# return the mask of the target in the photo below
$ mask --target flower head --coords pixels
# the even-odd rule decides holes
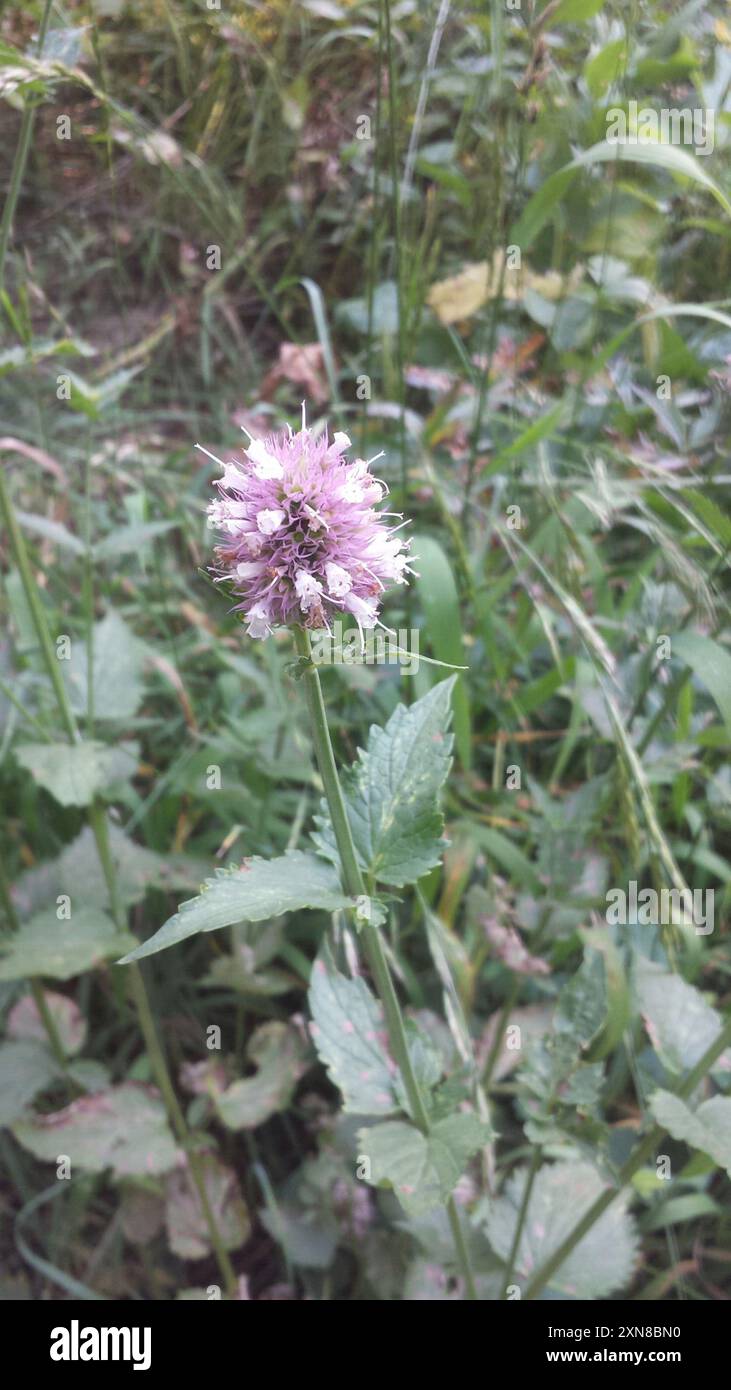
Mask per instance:
[[[219,580],[230,580],[252,637],[267,637],[275,627],[299,624],[312,629],[328,627],[331,616],[351,612],[361,630],[376,626],[381,595],[391,583],[403,583],[409,568],[408,542],[396,534],[401,526],[389,526],[376,508],[386,493],[385,485],[372,475],[365,460],[348,461],[344,456],[351,442],[343,432],[314,438],[304,424],[304,406],[302,429],[250,441],[242,460],[222,463],[223,475],[216,483],[219,495],[209,506],[210,523],[221,535],[216,549]]]

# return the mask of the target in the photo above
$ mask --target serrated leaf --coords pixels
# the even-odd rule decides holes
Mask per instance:
[[[650,1100],[650,1108],[656,1120],[675,1139],[681,1141],[706,1154],[731,1175],[731,1097],[717,1095],[701,1103],[694,1111],[679,1097],[665,1090],[656,1090]]]
[[[636,986],[639,1006],[652,1044],[664,1066],[674,1075],[679,1075],[691,1069],[717,1037],[722,1027],[722,1017],[703,997],[699,991],[676,974],[664,969],[656,963],[642,959],[637,964]],[[731,1049],[727,1049],[715,1064],[713,1070],[727,1072],[731,1069]]]
[[[442,838],[443,819],[437,798],[449,771],[453,738],[448,732],[454,677],[440,683],[410,707],[399,705],[383,729],[371,726],[367,751],[360,750],[358,760],[344,779],[346,805],[361,868],[381,882],[398,887],[414,882],[440,862],[445,842]],[[314,838],[325,853],[334,856],[334,842],[329,820],[321,819],[322,833]]]
[[[40,1042],[29,1039],[3,1042],[0,1046],[0,1125],[7,1125],[18,1119],[39,1093],[58,1077],[59,1069],[47,1047]]]
[[[125,964],[162,950],[200,932],[212,931],[244,921],[258,921],[305,908],[315,908],[331,912],[352,906],[354,901],[342,894],[334,868],[312,855],[296,850],[273,860],[253,858],[236,870],[217,870],[217,877],[207,880],[199,896],[181,904],[179,910],[151,938],[124,957],[120,964]]]
[[[490,1128],[472,1114],[452,1114],[434,1124],[426,1135],[406,1121],[388,1121],[360,1131],[358,1137],[359,1148],[358,1163],[367,1158],[369,1165],[368,1180],[373,1186],[391,1186],[409,1217],[418,1217],[442,1205],[454,1189],[463,1173],[468,1160],[492,1135]]]
[[[166,1182],[165,1220],[170,1247],[181,1259],[192,1260],[205,1258],[211,1251],[209,1227],[203,1212],[198,1191],[187,1169],[181,1169],[171,1173]],[[251,1224],[248,1211],[241,1194],[236,1173],[220,1161],[215,1154],[205,1153],[199,1158],[206,1195],[224,1247],[228,1250],[237,1249],[246,1242],[251,1232]]]
[[[319,959],[314,964],[308,998],[312,1019],[311,1032],[313,1043],[333,1082],[343,1094],[343,1111],[363,1115],[387,1115],[399,1109],[394,1088],[395,1068],[386,1051],[385,1028],[381,1006],[373,997],[363,979],[344,976]]]
[[[523,1288],[560,1245],[605,1187],[602,1177],[591,1165],[582,1163],[561,1163],[541,1167],[534,1182],[514,1267],[514,1282]],[[554,1274],[544,1296],[587,1300],[605,1297],[627,1284],[633,1272],[637,1250],[637,1238],[634,1225],[627,1211],[628,1196],[623,1192],[612,1204],[579,1242]],[[508,1259],[524,1194],[528,1170],[523,1168],[511,1176],[502,1195],[494,1204],[488,1217],[486,1231],[493,1249],[504,1260]]]
[[[247,1060],[257,1067],[256,1075],[235,1081],[225,1090],[213,1096],[216,1109],[225,1125],[232,1130],[253,1129],[277,1112],[287,1107],[295,1086],[304,1070],[304,1045],[296,1029],[282,1022],[272,1021],[257,1028],[249,1042],[247,1049]]]
[[[128,720],[136,714],[143,692],[142,678],[143,646],[117,612],[112,611],[94,626],[92,641],[93,661],[93,693],[94,713],[96,720]],[[88,686],[88,665],[86,645],[76,639],[71,645],[71,659],[62,665],[74,712],[82,715],[87,713]]]
[[[89,806],[96,795],[108,782],[113,772],[116,750],[96,741],[86,741],[75,744],[22,744],[14,751],[20,765],[63,806]]]
[[[135,939],[128,933],[118,931],[112,921],[102,912],[94,908],[83,908],[72,912],[70,919],[59,920],[53,909],[38,914],[12,937],[3,941],[0,947],[0,980],[11,980],[44,976],[65,981],[119,955]]]
[[[180,1156],[167,1122],[164,1106],[157,1092],[152,1088],[131,1081],[94,1095],[81,1097],[60,1111],[20,1121],[13,1126],[13,1133],[20,1144],[41,1160],[56,1163],[62,1153],[70,1158],[72,1171],[103,1172],[110,1167],[117,1177],[165,1173],[176,1167]]]
[[[600,952],[586,947],[583,963],[560,993],[555,1019],[556,1032],[568,1033],[582,1048],[587,1046],[602,1028],[606,1016],[607,996],[604,960]]]

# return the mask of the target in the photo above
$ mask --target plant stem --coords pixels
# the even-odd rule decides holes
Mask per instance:
[[[142,974],[138,965],[132,964],[127,977],[140,1028],[152,1068],[171,1124],[187,1156],[191,1175],[197,1191],[213,1248],[227,1292],[232,1299],[237,1295],[236,1277],[216,1223],[207,1194],[202,1166],[173,1086],[169,1071],[157,1034]],[[32,570],[24,538],[18,524],[3,473],[0,468],[0,509],[8,531],[12,549],[46,668],[55,693],[61,717],[70,741],[74,744],[80,742],[80,734],[55,654],[46,616]],[[114,920],[120,930],[127,930],[127,920],[110,845],[106,808],[97,798],[88,809],[88,816],[108,892]],[[41,986],[37,985],[44,1005]]]
[[[309,632],[298,627],[294,629],[297,652],[307,663],[303,678],[316,756],[341,861],[344,885],[348,893],[354,897],[363,897],[367,891],[358,861],[335,761],[318,670],[312,662]],[[372,922],[366,921],[361,930],[365,953],[384,1011],[391,1051],[402,1075],[412,1117],[418,1128],[426,1135],[429,1130],[428,1112],[409,1054],[404,1020],[378,929]],[[450,1195],[446,1205],[459,1265],[464,1279],[467,1298],[474,1301],[477,1296],[469,1254],[454,1196]]]
[[[30,986],[37,1009],[48,1039],[51,1050],[56,1060],[66,1073],[68,1061],[52,1014],[47,1004],[42,986],[36,978],[30,978]],[[6,877],[4,866],[0,858],[0,901],[5,913],[10,931],[15,934],[20,931],[20,925],[10,891],[10,885]],[[71,1078],[67,1078],[72,1085]]]
[[[535,1299],[546,1286],[555,1272],[630,1181],[635,1174],[655,1151],[667,1131],[662,1125],[654,1125],[637,1147],[619,1172],[616,1185],[600,1195],[565,1239],[536,1273],[526,1289],[525,1299]],[[731,1017],[713,1042],[674,1093],[680,1098],[685,1099],[692,1094],[698,1084],[702,1081],[717,1059],[731,1042]]]
[[[542,1148],[537,1145],[533,1150],[530,1166],[527,1174],[510,1249],[505,1269],[502,1298],[507,1299],[508,1291],[513,1280],[513,1273],[528,1210],[533,1187],[542,1156]]]
[[[23,111],[18,142],[16,149],[11,178],[10,188],[0,224],[0,290],[4,289],[4,267],[8,245],[12,230],[13,219],[23,179],[35,118],[35,105],[28,99]],[[51,10],[51,0],[46,0],[39,30],[37,56],[41,58]]]

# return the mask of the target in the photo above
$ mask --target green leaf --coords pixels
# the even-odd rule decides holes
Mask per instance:
[[[360,750],[358,759],[344,780],[347,811],[361,867],[383,883],[399,887],[414,882],[440,863],[445,842],[442,838],[443,819],[437,800],[450,768],[452,736],[448,733],[451,697],[455,676],[439,684],[409,708],[399,704],[384,728],[371,726],[367,752]],[[323,832],[314,838],[323,851],[334,859],[336,853],[331,827],[323,817],[319,822]]]
[[[61,547],[69,550],[78,555],[85,555],[86,548],[82,540],[73,534],[61,523],[43,516],[32,514],[16,509],[16,516],[19,522],[28,530],[35,533]]]
[[[149,889],[154,887],[169,891],[179,888],[195,891],[199,886],[207,868],[207,862],[189,856],[174,854],[163,856],[131,840],[120,827],[112,823],[109,828],[110,850],[120,895],[125,906],[130,906],[142,900]],[[100,863],[91,829],[87,826],[63,852],[58,861],[58,891],[73,895],[81,881],[84,885],[84,901],[102,908],[109,906],[109,891]]]
[[[675,1139],[686,1143],[707,1155],[731,1176],[731,1097],[717,1095],[701,1103],[694,1112],[681,1098],[665,1090],[656,1090],[650,1100],[650,1108],[656,1120]]]
[[[76,743],[45,744],[37,743],[20,745],[15,751],[17,760],[23,768],[63,806],[89,806],[97,793],[109,782],[114,769],[116,750],[95,740]]]
[[[304,1045],[296,1029],[282,1022],[272,1021],[258,1027],[247,1045],[247,1060],[257,1067],[256,1075],[238,1080],[214,1097],[216,1108],[224,1124],[231,1130],[254,1129],[273,1114],[286,1108],[291,1098],[295,1086],[304,1070]]]
[[[442,1205],[455,1188],[471,1155],[491,1138],[491,1129],[473,1114],[453,1114],[437,1122],[426,1135],[405,1121],[388,1121],[360,1131],[358,1137],[359,1150],[358,1159],[359,1166],[368,1161],[368,1180],[372,1185],[392,1187],[409,1217],[418,1217]]]
[[[418,589],[426,619],[428,636],[435,658],[453,667],[466,665],[457,588],[449,561],[441,546],[432,538],[424,535],[415,537],[413,545],[414,554],[418,559],[419,576]],[[455,740],[461,763],[466,770],[470,769],[472,757],[470,705],[465,677],[459,676],[454,686],[453,701]]]
[[[722,190],[704,170],[699,161],[685,150],[675,146],[658,143],[645,144],[615,140],[600,142],[583,152],[569,164],[549,177],[530,200],[510,234],[510,239],[526,251],[547,222],[553,209],[563,196],[581,168],[596,163],[625,161],[653,165],[677,175],[692,179],[710,191],[730,215],[731,203]]]
[[[532,1276],[550,1257],[605,1188],[603,1177],[590,1165],[582,1163],[561,1163],[541,1167],[534,1182],[515,1262],[514,1282],[524,1289]],[[626,1284],[632,1276],[637,1252],[637,1239],[634,1225],[627,1211],[628,1194],[624,1191],[612,1204],[579,1242],[553,1275],[547,1293],[547,1297],[589,1300],[606,1297]],[[504,1260],[508,1259],[525,1190],[528,1170],[523,1168],[511,1176],[502,1195],[493,1205],[487,1221],[487,1236],[495,1252]]]
[[[143,658],[142,645],[119,615],[113,611],[94,626],[92,642],[93,658],[93,693],[94,715],[97,720],[128,720],[136,714],[143,692],[141,677]],[[62,663],[74,710],[80,714],[87,714],[88,678],[87,650],[84,643],[74,640],[72,644],[70,661]]]
[[[586,947],[583,963],[560,993],[554,1026],[558,1032],[568,1033],[583,1049],[597,1036],[605,1021],[607,1008],[607,992],[604,960],[600,952]]]
[[[83,1046],[87,1029],[86,1021],[74,999],[55,991],[44,990],[43,995],[46,1007],[51,1016],[64,1052],[67,1057],[74,1056]],[[7,1016],[6,1032],[9,1038],[40,1041],[47,1047],[47,1035],[34,995],[29,993],[18,999]]]
[[[636,986],[639,1008],[654,1049],[669,1072],[679,1076],[692,1068],[717,1037],[722,1027],[722,1017],[703,997],[701,993],[678,975],[663,968],[656,963],[642,959],[637,964]],[[714,1070],[729,1072],[731,1068],[731,1049],[727,1049],[715,1065]]]
[[[706,687],[713,697],[723,718],[731,739],[731,654],[711,638],[694,632],[685,631],[672,638],[673,653],[688,665],[696,676]]]
[[[611,41],[587,61],[584,68],[584,76],[588,87],[593,97],[598,98],[609,85],[620,77],[626,63],[627,41],[623,38]]]
[[[207,880],[199,896],[181,904],[179,910],[151,938],[124,957],[120,965],[155,953],[201,932],[212,931],[244,921],[258,921],[305,908],[315,908],[331,912],[353,906],[353,900],[343,894],[333,867],[312,855],[296,850],[273,860],[253,858],[239,868],[217,871],[216,877]]]
[[[93,551],[95,560],[105,561],[126,554],[140,551],[154,539],[177,527],[179,523],[173,520],[131,524],[123,527],[119,527],[94,545]]]
[[[312,1019],[311,1032],[313,1043],[333,1082],[342,1091],[344,1112],[362,1115],[383,1115],[393,1113],[399,1109],[394,1087],[394,1067],[386,1051],[384,1022],[381,1007],[373,997],[362,977],[349,978],[329,967],[321,957],[314,964],[308,998]]]
[[[199,1194],[188,1170],[184,1168],[171,1173],[166,1182],[165,1218],[168,1238],[172,1251],[182,1259],[191,1260],[203,1259],[211,1252],[210,1229],[203,1211]],[[242,1197],[235,1171],[225,1165],[213,1153],[204,1153],[200,1158],[203,1182],[209,1205],[224,1246],[228,1250],[238,1249],[251,1235],[251,1223],[246,1205]]]
[[[7,1125],[18,1119],[39,1093],[58,1077],[59,1069],[47,1047],[38,1041],[28,1040],[4,1041],[0,1047],[0,1125]]]
[[[550,22],[552,26],[562,23],[570,23],[581,22],[594,17],[603,6],[604,0],[561,0],[556,11],[552,14]]]
[[[180,1156],[167,1122],[164,1106],[155,1090],[131,1081],[91,1096],[82,1096],[60,1111],[19,1121],[11,1128],[18,1142],[41,1160],[57,1163],[60,1154],[70,1157],[72,1171],[102,1172],[111,1167],[116,1177],[165,1173],[176,1167]]]
[[[0,981],[44,976],[64,980],[80,974],[111,958],[117,957],[134,939],[129,933],[117,931],[112,921],[102,912],[94,908],[81,908],[75,911],[72,906],[71,918],[59,920],[55,908],[38,914],[12,937],[3,941],[0,956]]]

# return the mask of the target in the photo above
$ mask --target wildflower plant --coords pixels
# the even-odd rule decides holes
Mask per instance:
[[[218,496],[209,506],[209,520],[221,536],[217,551],[220,579],[232,583],[251,638],[266,638],[277,627],[300,625],[308,629],[329,628],[331,617],[351,613],[361,632],[379,623],[378,612],[382,592],[392,583],[403,583],[409,570],[408,542],[396,534],[404,524],[385,526],[386,514],[376,511],[387,491],[386,485],[369,472],[371,462],[344,458],[351,441],[343,431],[315,438],[307,428],[304,403],[301,430],[250,440],[243,459],[222,463],[223,475],[217,482]]]
[[[430,1040],[402,1012],[381,934],[388,913],[384,892],[412,884],[440,862],[445,843],[439,797],[451,763],[451,699],[454,677],[440,683],[410,707],[398,706],[384,728],[372,727],[368,745],[340,784],[318,672],[311,658],[310,632],[328,626],[333,615],[352,614],[361,632],[381,623],[379,607],[388,585],[404,583],[410,570],[408,543],[401,536],[402,519],[377,509],[387,491],[364,460],[345,458],[350,442],[344,433],[316,438],[307,428],[303,404],[302,429],[250,440],[242,459],[218,462],[223,470],[208,516],[218,534],[216,579],[232,589],[250,637],[263,640],[279,627],[293,630],[324,798],[312,851],[292,850],[274,860],[255,858],[229,870],[221,870],[149,940],[125,957],[123,963],[157,952],[196,933],[309,908],[348,914],[359,937],[380,1004],[359,975],[351,979],[335,969],[333,953],[325,946],[314,965],[309,995],[314,1046],[343,1096],[344,1109],[367,1122],[359,1134],[359,1167],[366,1181],[394,1189],[408,1217],[419,1217],[439,1207],[446,1209],[465,1297],[477,1298],[469,1245],[453,1193],[470,1157],[492,1137],[484,1102],[475,1085],[445,1093],[440,1085],[442,1069]]]

